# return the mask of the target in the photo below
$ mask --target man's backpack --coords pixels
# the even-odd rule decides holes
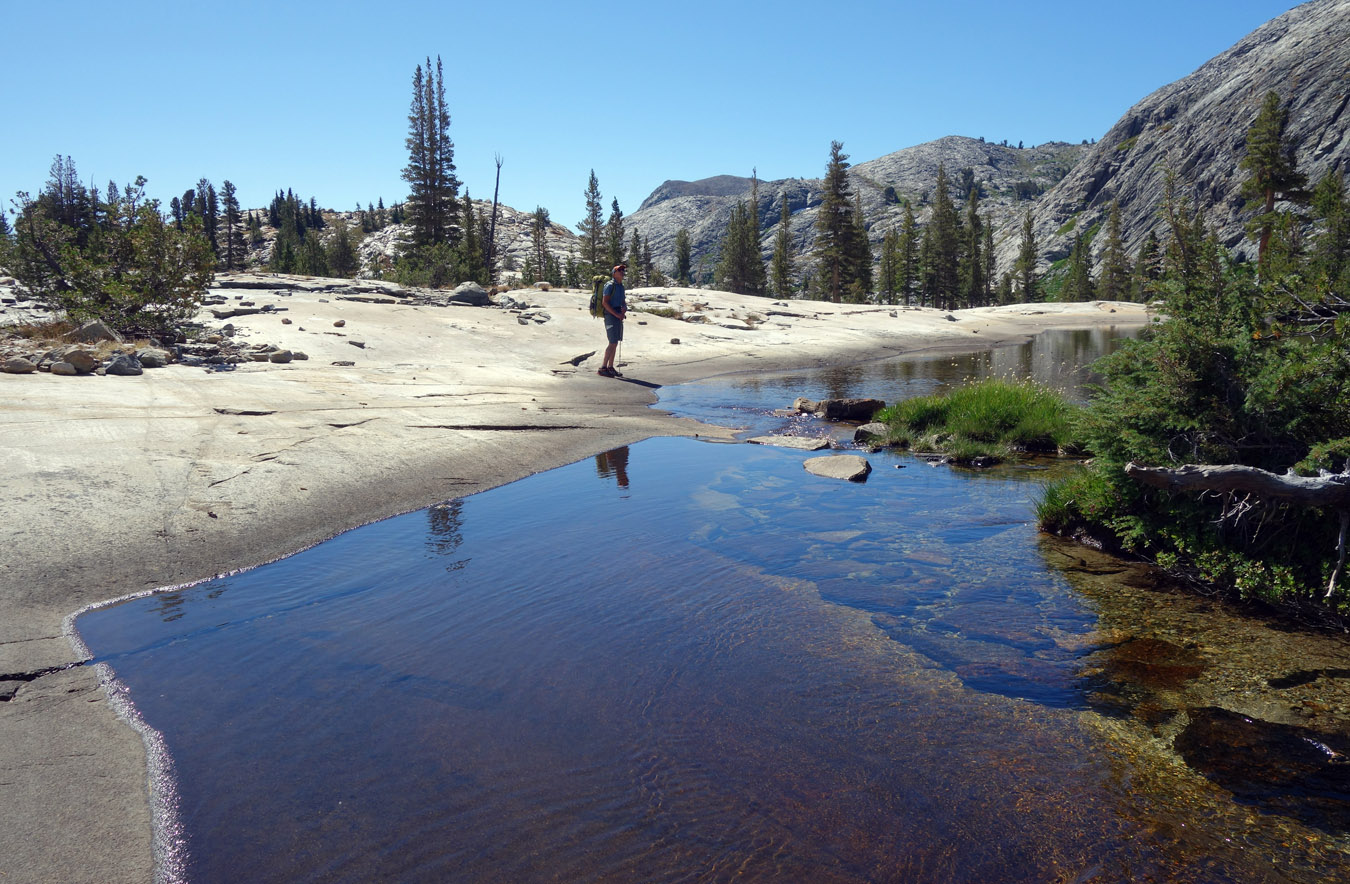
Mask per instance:
[[[600,274],[598,274],[593,277],[593,292],[590,299],[589,306],[589,310],[592,316],[598,318],[603,318],[605,311],[603,305],[603,290],[610,278]]]

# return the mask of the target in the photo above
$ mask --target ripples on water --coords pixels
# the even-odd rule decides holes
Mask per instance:
[[[934,881],[1335,880],[1350,872],[1345,767],[1317,761],[1341,751],[1350,655],[1338,638],[1289,633],[1157,585],[1146,571],[1037,537],[1029,507],[1045,470],[1013,467],[979,474],[929,466],[903,455],[873,455],[874,474],[861,486],[808,476],[798,452],[659,438],[459,501],[368,526],[260,570],[83,615],[78,628],[100,660],[111,663],[149,723],[163,731],[176,763],[190,877],[195,881]],[[1294,772],[1268,757],[1311,746]]]

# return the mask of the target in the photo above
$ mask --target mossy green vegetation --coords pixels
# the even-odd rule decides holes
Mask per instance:
[[[1073,438],[1076,408],[1052,391],[1034,383],[988,379],[944,393],[905,400],[883,410],[874,419],[887,425],[886,442],[897,446],[944,453],[961,464],[992,463],[1020,453],[1050,453],[1077,448]]]

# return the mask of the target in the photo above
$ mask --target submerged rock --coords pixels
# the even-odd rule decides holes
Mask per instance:
[[[830,441],[822,438],[777,435],[753,437],[749,439],[749,443],[809,451],[814,451],[830,448]]]

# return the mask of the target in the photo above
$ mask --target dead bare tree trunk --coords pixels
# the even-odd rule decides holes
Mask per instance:
[[[1125,468],[1126,475],[1143,484],[1161,489],[1248,493],[1259,497],[1284,501],[1300,506],[1334,508],[1339,512],[1340,524],[1337,546],[1337,564],[1331,576],[1325,598],[1329,598],[1335,591],[1345,560],[1347,532],[1350,528],[1350,473],[1327,474],[1317,477],[1302,477],[1290,473],[1282,475],[1252,467],[1236,465],[1187,465],[1177,468],[1142,467],[1130,461]]]
[[[496,275],[495,250],[495,229],[498,213],[498,203],[500,176],[503,159],[500,154],[495,154],[494,158],[496,165],[496,182],[494,186],[494,195],[489,227],[487,250],[487,268],[489,272],[489,285],[495,283]]]

